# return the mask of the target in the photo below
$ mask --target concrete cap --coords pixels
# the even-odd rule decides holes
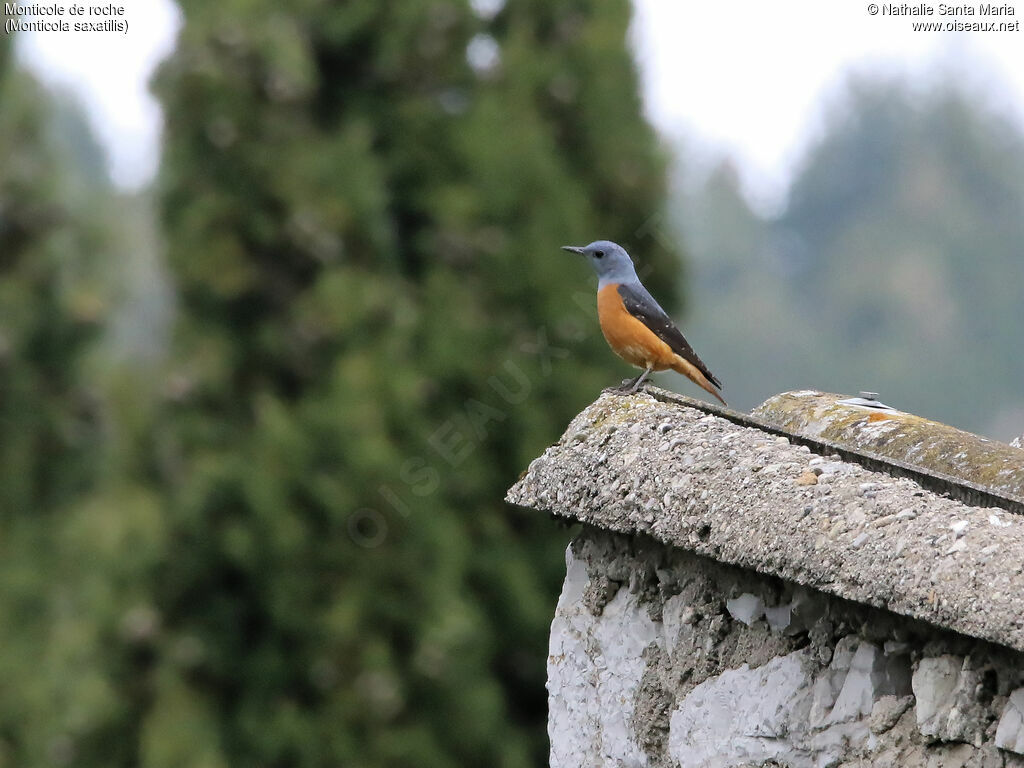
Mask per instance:
[[[508,502],[619,532],[645,534],[679,548],[933,624],[1024,652],[1024,518],[996,507],[973,506],[899,472],[888,472],[884,458],[862,463],[800,444],[778,433],[787,427],[738,423],[745,418],[672,393],[653,389],[630,396],[606,393],[573,420],[559,442],[547,449],[508,492]],[[1023,453],[1018,464],[1003,466],[1004,474],[1024,475]]]

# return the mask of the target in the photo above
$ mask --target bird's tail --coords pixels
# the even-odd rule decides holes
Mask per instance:
[[[725,406],[728,407],[727,403],[721,396],[710,380],[695,366],[677,354],[676,353],[672,366],[673,370],[685,376],[707,392],[713,396]]]

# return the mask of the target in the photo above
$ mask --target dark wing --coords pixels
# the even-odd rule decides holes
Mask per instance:
[[[677,354],[696,367],[713,384],[720,389],[722,385],[701,360],[667,314],[642,286],[631,286],[620,283],[617,288],[626,310],[635,317],[667,344]]]

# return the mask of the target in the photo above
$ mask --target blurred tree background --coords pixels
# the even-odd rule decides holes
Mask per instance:
[[[684,328],[738,407],[748,408],[785,388],[876,389],[895,406],[991,434],[1024,412],[1022,389],[1024,142],[1020,131],[975,98],[945,87],[922,93],[886,80],[855,80],[805,157],[783,212],[767,217],[751,210],[727,161],[697,183],[682,168],[666,215],[666,159],[641,113],[636,72],[626,44],[628,0],[498,0],[355,3],[186,0],[180,44],[156,80],[166,119],[163,169],[156,188],[132,196],[110,188],[97,146],[69,98],[45,94],[11,59],[9,37],[0,43],[0,335],[0,766],[225,766],[533,766],[547,763],[545,669],[547,629],[564,568],[565,531],[502,505],[505,488],[599,390],[630,373],[606,348],[596,326],[591,270],[557,248],[606,236],[626,244],[666,307],[692,296]],[[673,242],[687,242],[692,272],[683,269]]]
[[[111,401],[114,365],[104,335],[125,296],[120,267],[128,257],[129,242],[118,224],[118,202],[105,173],[102,153],[68,95],[50,95],[13,64],[10,37],[0,37],[0,143],[6,160],[0,165],[0,433],[0,681],[0,766],[70,764],[79,754],[76,738],[108,729],[115,713],[126,711],[107,675],[117,660],[106,652],[111,633],[123,616],[124,586],[121,569],[102,566],[131,560],[132,552],[118,547],[116,526],[126,510],[110,503],[120,486]]]
[[[0,172],[0,363],[0,411],[6,437],[0,444],[0,497],[5,511],[53,509],[89,485],[98,472],[96,448],[101,439],[96,392],[86,370],[88,352],[108,309],[101,266],[110,247],[109,227],[104,226],[104,199],[112,195],[103,175],[101,150],[95,143],[81,138],[88,135],[75,113],[55,100],[39,97],[37,84],[10,64],[11,42],[5,35],[0,44],[0,143],[7,151]]]
[[[53,306],[26,303],[25,336],[45,335],[36,357],[11,350],[31,381],[20,388],[45,403],[4,399],[10,418],[46,418],[22,445],[6,443],[5,472],[40,475],[11,505],[5,544],[23,551],[5,567],[6,638],[23,649],[0,697],[0,733],[11,765],[148,766],[526,766],[546,763],[546,631],[564,567],[565,532],[503,506],[504,489],[596,392],[626,375],[597,333],[590,268],[557,248],[605,236],[634,247],[668,305],[674,302],[677,257],[656,225],[665,194],[665,165],[653,132],[641,117],[636,72],[625,41],[631,8],[626,0],[388,3],[187,2],[179,47],[157,78],[166,116],[163,169],[155,195],[177,313],[167,352],[147,302],[167,301],[139,284],[161,276],[128,255],[118,303],[91,305],[79,296],[78,254],[116,264],[101,244],[82,239],[104,223],[84,206],[69,212],[63,248],[54,243],[47,263],[33,256],[60,232],[33,211],[25,217],[44,231],[18,234],[3,259],[75,294],[43,293]],[[90,198],[108,198],[125,219],[106,224],[145,249],[145,199],[115,199],[98,183]],[[91,378],[75,362],[99,329],[106,355],[88,413],[65,414]],[[46,189],[11,192],[22,204],[49,195]],[[58,178],[56,157],[29,178]],[[74,416],[73,443],[59,445],[64,421]],[[36,89],[5,60],[4,76]],[[26,139],[2,135],[6,149]]]
[[[896,79],[864,76],[850,79],[835,99],[820,137],[803,156],[782,212],[771,216],[757,215],[744,200],[735,170],[725,160],[698,182],[685,166],[679,167],[674,218],[693,258],[693,308],[688,325],[698,349],[712,349],[730,403],[747,410],[780,391],[809,388],[853,394],[861,390],[877,391],[889,405],[1007,441],[1024,430],[1024,252],[1024,139],[1020,127],[984,101],[984,94],[955,87],[956,77],[922,90]]]

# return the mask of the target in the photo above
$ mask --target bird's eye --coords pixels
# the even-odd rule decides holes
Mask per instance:
[[[605,255],[604,252],[605,251],[597,250],[594,255],[598,258],[602,258]]]

